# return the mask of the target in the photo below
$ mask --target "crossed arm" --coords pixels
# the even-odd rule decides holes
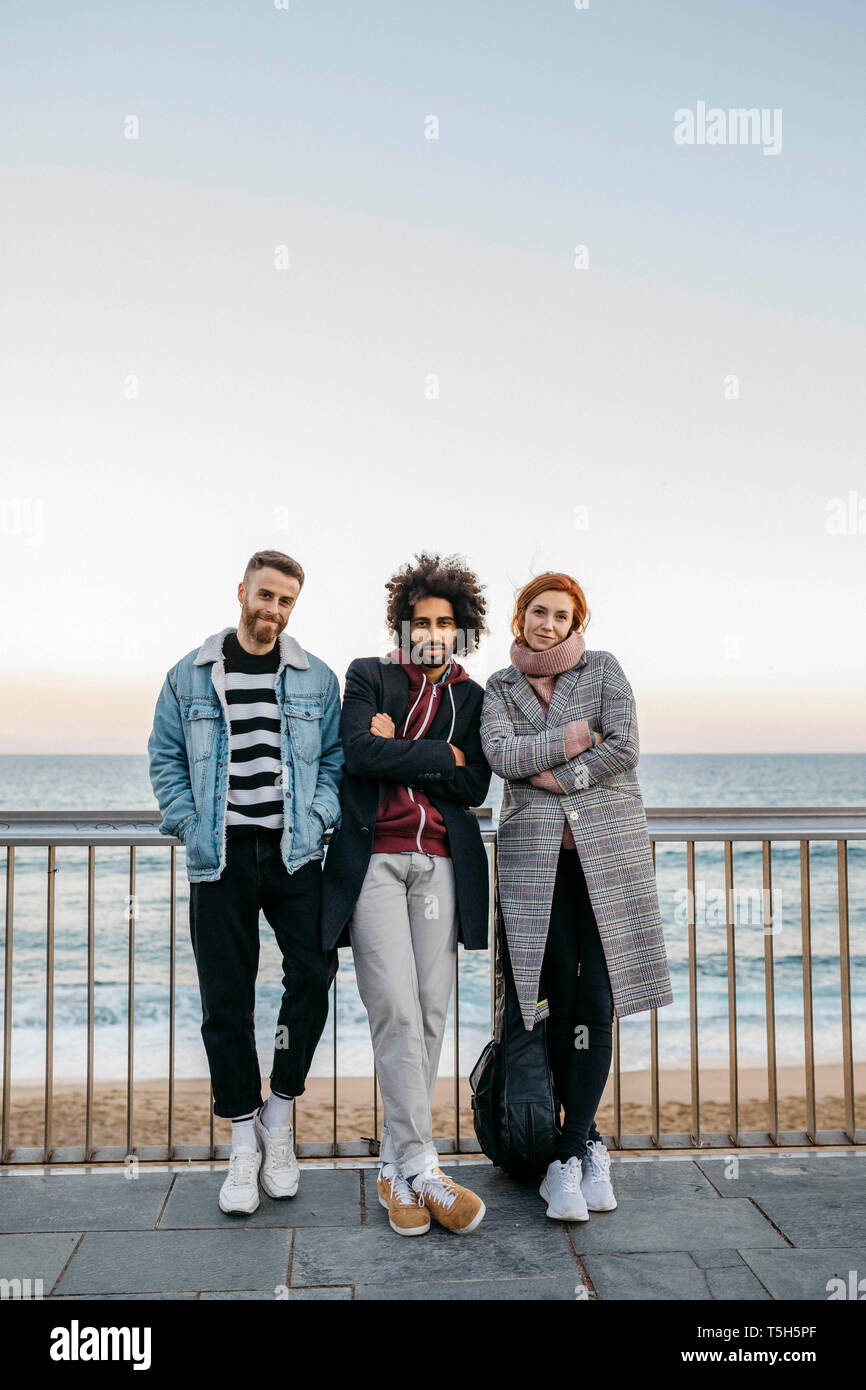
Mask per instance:
[[[437,784],[451,777],[456,767],[455,755],[446,741],[435,739],[403,740],[371,732],[371,725],[379,713],[377,692],[360,662],[352,661],[346,673],[340,729],[347,771],[351,774],[407,784],[414,782]]]
[[[444,740],[427,738],[413,740],[397,739],[391,717],[378,710],[378,695],[365,670],[353,661],[348,668],[345,681],[341,730],[347,770],[353,774],[428,788],[435,797],[469,806],[482,804],[488,790],[491,773],[482,749],[477,724],[466,740],[466,747],[462,750]]]
[[[633,691],[621,667],[614,657],[607,653],[602,674],[601,723],[602,737],[595,747],[590,747],[591,733],[587,721],[573,721],[546,729],[532,735],[515,735],[506,703],[496,685],[488,683],[485,693],[481,724],[482,747],[493,770],[508,781],[526,780],[561,794],[569,794],[586,788],[619,772],[635,767],[639,757],[639,743]],[[583,745],[575,754],[570,751],[576,742]]]

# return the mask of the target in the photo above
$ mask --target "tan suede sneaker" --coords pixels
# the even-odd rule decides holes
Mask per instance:
[[[484,1217],[486,1209],[482,1200],[468,1189],[460,1186],[438,1168],[434,1168],[413,1178],[412,1186],[423,1199],[425,1205],[439,1223],[447,1229],[459,1234],[467,1234],[476,1228]]]
[[[377,1185],[380,1204],[388,1210],[389,1224],[394,1231],[401,1235],[414,1236],[426,1233],[430,1227],[430,1217],[425,1208],[423,1198],[413,1190],[408,1181],[398,1173],[390,1177],[383,1177],[380,1169]]]

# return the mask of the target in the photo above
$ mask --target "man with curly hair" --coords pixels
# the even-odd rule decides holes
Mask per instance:
[[[368,1013],[377,1072],[384,1104],[377,1194],[395,1232],[419,1236],[430,1228],[430,1213],[448,1230],[464,1234],[476,1228],[486,1212],[482,1199],[441,1172],[433,1136],[431,1108],[459,942],[467,949],[486,949],[488,929],[488,864],[477,818],[471,808],[484,802],[492,774],[479,741],[483,690],[455,658],[475,651],[486,628],[483,587],[458,558],[422,553],[388,581],[387,623],[398,644],[385,656],[352,660],[346,675],[341,724],[345,766],[341,789],[341,823],[330,841],[323,878],[323,948],[351,944],[360,994]]]

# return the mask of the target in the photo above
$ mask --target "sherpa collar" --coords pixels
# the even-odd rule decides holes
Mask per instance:
[[[280,663],[278,670],[287,665],[300,669],[308,669],[310,664],[305,652],[297,640],[284,629],[279,635]],[[237,629],[230,626],[217,633],[210,636],[204,641],[194,660],[193,665],[203,665],[222,658],[222,647],[225,636],[229,633],[236,633]]]

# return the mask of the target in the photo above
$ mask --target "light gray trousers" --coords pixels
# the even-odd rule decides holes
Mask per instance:
[[[348,926],[360,996],[367,1010],[384,1113],[380,1147],[380,1161],[395,1164],[408,1179],[439,1161],[433,1140],[431,1108],[455,968],[458,924],[452,859],[414,852],[372,854],[359,897]]]

